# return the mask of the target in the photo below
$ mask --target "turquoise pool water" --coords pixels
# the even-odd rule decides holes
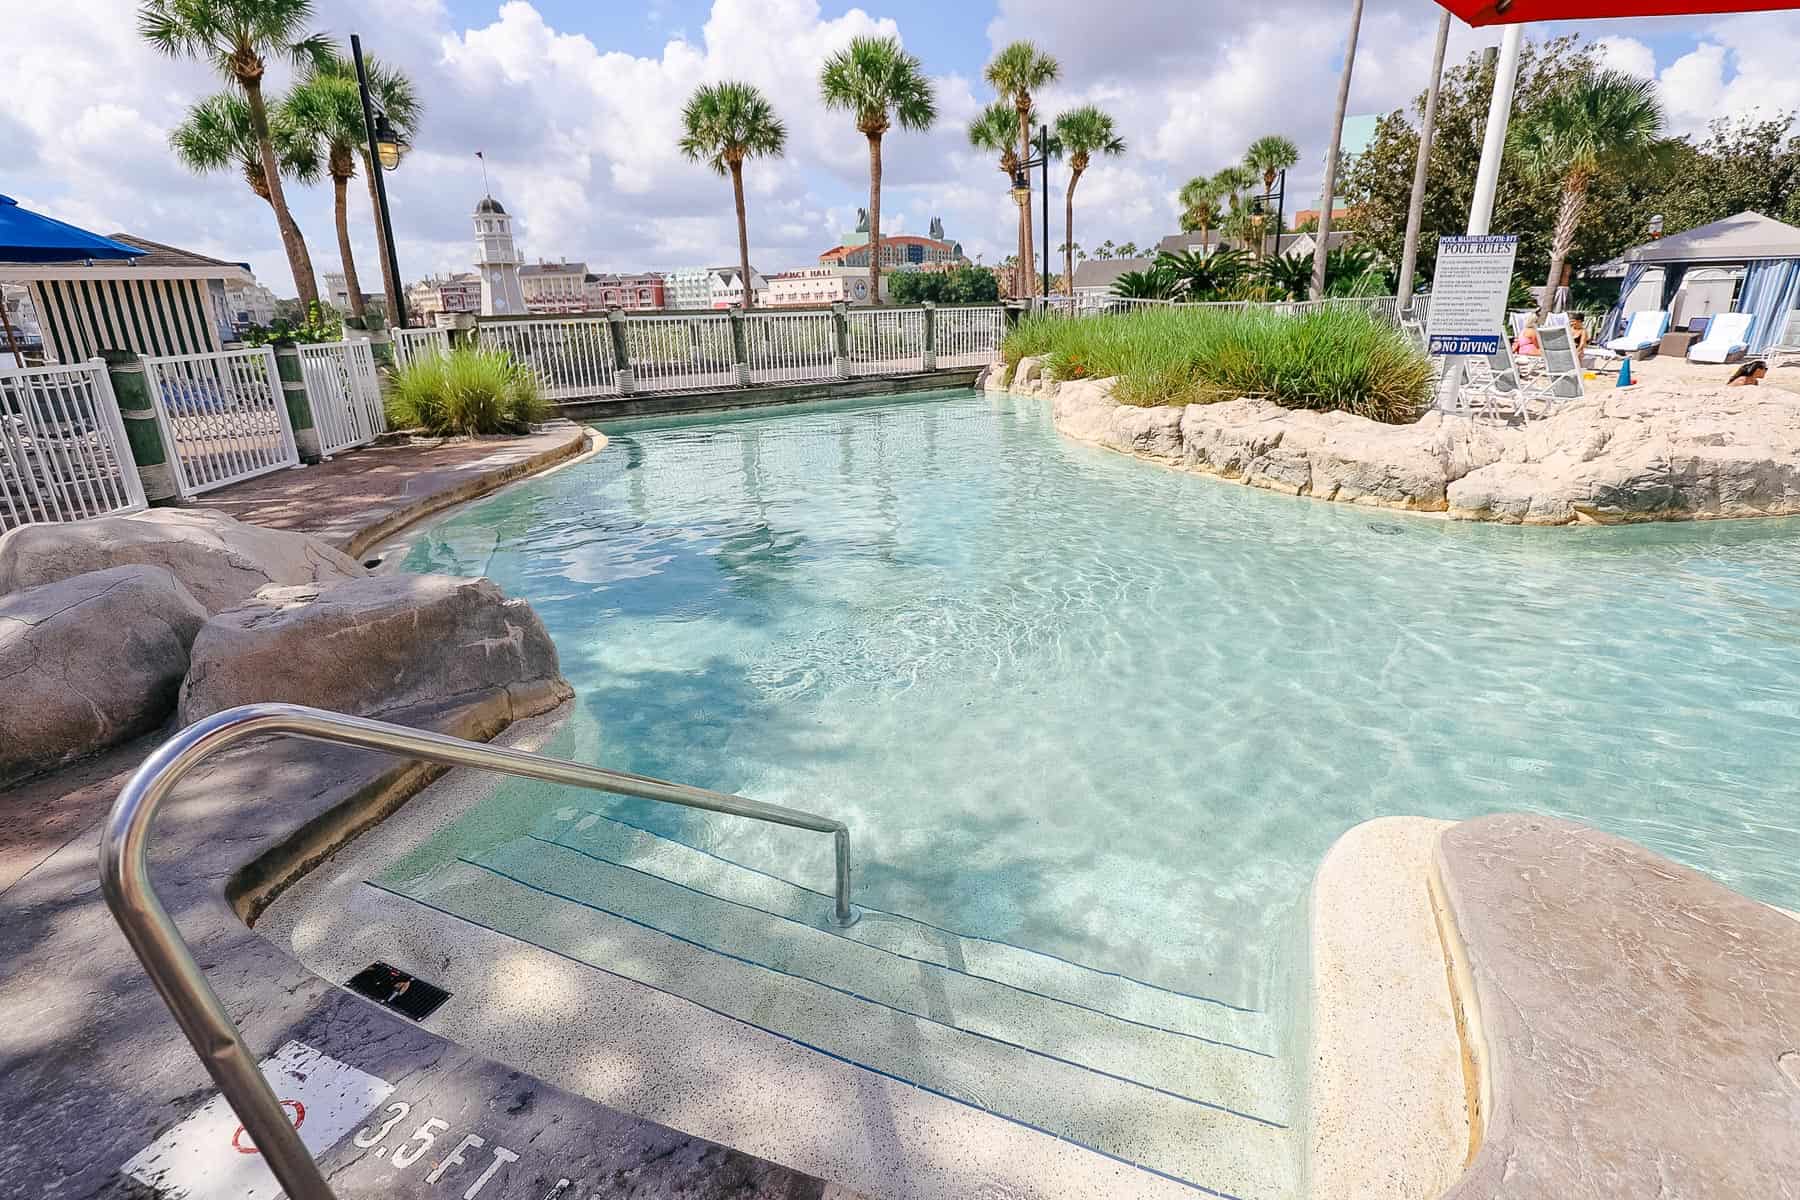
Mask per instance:
[[[544,616],[580,700],[553,750],[561,755],[840,815],[854,830],[858,902],[1254,1008],[1265,1005],[1278,935],[1329,843],[1359,820],[1394,812],[1457,818],[1507,808],[1564,814],[1641,841],[1763,899],[1799,908],[1800,522],[1770,521],[1587,530],[1529,530],[1455,524],[1285,498],[1147,465],[1059,439],[1042,402],[955,395],[605,426],[613,443],[597,458],[468,507],[414,544],[406,568],[489,575]],[[797,882],[828,887],[828,838],[619,799],[604,806],[633,824]],[[551,790],[511,784],[450,837],[497,841],[531,828],[564,799]]]

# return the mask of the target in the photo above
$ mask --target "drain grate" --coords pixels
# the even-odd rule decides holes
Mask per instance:
[[[447,991],[382,962],[376,962],[360,971],[348,981],[347,986],[355,992],[416,1021],[422,1021],[443,1004],[451,995]]]

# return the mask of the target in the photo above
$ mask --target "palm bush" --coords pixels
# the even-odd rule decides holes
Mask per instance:
[[[1175,276],[1159,266],[1154,266],[1146,270],[1123,272],[1115,278],[1112,288],[1114,294],[1123,298],[1138,299],[1173,299],[1178,291],[1179,283]]]
[[[1229,248],[1219,248],[1207,254],[1190,251],[1164,252],[1156,257],[1156,268],[1163,271],[1176,280],[1180,297],[1191,302],[1206,302],[1224,298],[1238,281],[1252,269],[1252,259],[1245,251]]]
[[[1265,310],[1157,308],[1077,319],[1045,315],[1022,320],[1008,336],[1002,350],[1010,375],[1023,355],[1040,358],[1052,379],[1115,378],[1113,397],[1126,405],[1149,406],[1209,403],[1245,397],[1265,398],[1289,408],[1347,412],[1390,424],[1413,421],[1423,412],[1432,392],[1430,363],[1387,323],[1355,308],[1332,308],[1296,317]]]
[[[534,374],[502,351],[458,348],[448,354],[422,357],[397,372],[387,406],[390,424],[399,427],[419,427],[434,435],[467,435],[528,432],[530,425],[543,419],[548,411]]]

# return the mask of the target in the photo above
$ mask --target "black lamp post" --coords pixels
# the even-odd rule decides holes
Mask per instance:
[[[393,127],[386,113],[376,106],[369,92],[367,76],[359,35],[352,34],[350,39],[357,76],[367,139],[377,168],[374,181],[389,275],[394,283],[393,301],[396,311],[390,314],[390,325],[403,329],[407,323],[403,283],[399,268],[384,175],[397,169],[408,145]]]
[[[1273,185],[1266,177],[1264,185],[1270,189],[1263,194],[1252,197],[1253,211],[1259,214],[1266,214],[1268,205],[1273,204],[1275,208],[1275,255],[1279,258],[1281,250],[1281,238],[1285,223],[1285,189],[1286,169],[1282,169]],[[1258,252],[1262,249],[1259,241]]]
[[[1022,203],[1028,200],[1030,188],[1028,173],[1033,167],[1041,169],[1043,235],[1042,240],[1042,278],[1043,294],[1047,303],[1050,295],[1048,181],[1047,167],[1050,156],[1047,126],[1041,126],[1038,142],[1039,152],[1037,156],[1024,159],[1018,163],[1013,172],[1012,193]]]

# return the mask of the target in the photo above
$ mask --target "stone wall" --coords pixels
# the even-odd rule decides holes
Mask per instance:
[[[1786,391],[1758,388],[1694,390],[1646,385],[1628,392],[1606,392],[1568,403],[1552,417],[1512,426],[1432,411],[1412,425],[1386,425],[1348,414],[1293,410],[1255,399],[1179,407],[1141,408],[1120,405],[1111,398],[1112,380],[1049,381],[1034,358],[1018,363],[1014,393],[1050,398],[1056,427],[1068,437],[1285,494],[1513,524],[1558,525],[1800,514],[1800,409]],[[990,390],[1006,390],[998,375],[988,382]]]

